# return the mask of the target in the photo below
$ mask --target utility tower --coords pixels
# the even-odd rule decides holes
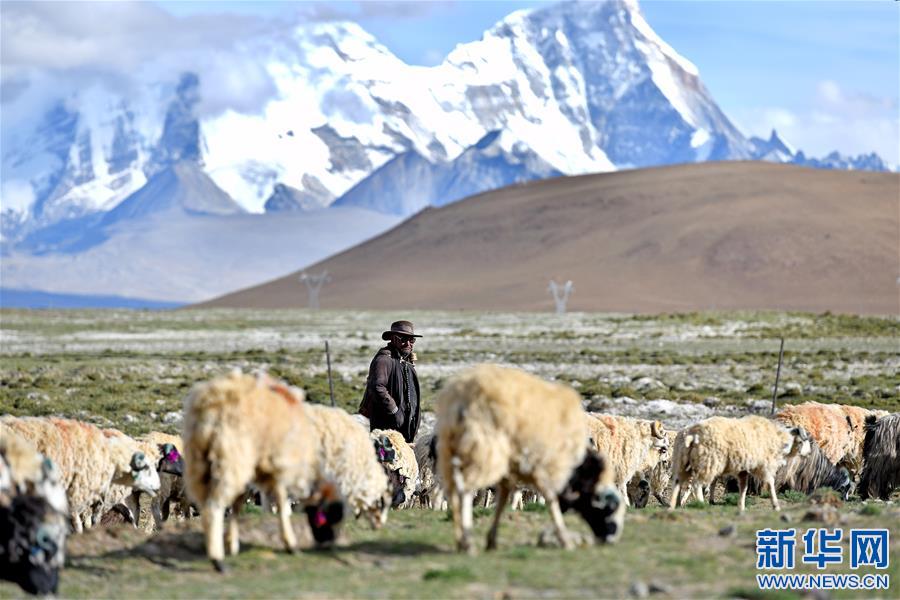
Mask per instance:
[[[550,280],[548,289],[553,296],[556,307],[556,314],[565,314],[567,302],[571,294],[574,290],[573,282],[569,279],[562,287],[554,281],[556,280]]]
[[[309,295],[309,308],[315,310],[319,309],[319,293],[324,283],[331,280],[328,274],[327,269],[318,275],[310,275],[304,272],[299,279],[306,284]]]

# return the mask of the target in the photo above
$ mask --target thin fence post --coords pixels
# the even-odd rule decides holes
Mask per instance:
[[[334,396],[332,375],[330,355],[330,349],[328,340],[325,341],[325,346],[327,365],[327,371],[329,387],[331,406],[335,408],[335,400]]]
[[[776,378],[773,391],[772,402],[772,407],[771,412],[774,416],[776,409],[776,405],[777,391],[779,382],[783,359],[784,347],[784,339],[782,336],[781,340],[778,365],[776,374]]]

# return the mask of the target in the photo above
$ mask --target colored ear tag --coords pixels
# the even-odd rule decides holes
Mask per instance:
[[[327,519],[326,514],[321,510],[317,510],[315,517],[315,527],[324,527],[327,523]]]
[[[379,459],[382,461],[385,461],[386,455],[386,453],[383,447],[379,447],[378,450]]]
[[[173,448],[167,455],[166,453],[165,459],[169,462],[174,463],[178,461],[181,457],[177,449]]]

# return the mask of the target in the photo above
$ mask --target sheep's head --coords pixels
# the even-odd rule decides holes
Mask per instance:
[[[35,494],[45,498],[58,513],[66,516],[69,512],[66,492],[61,482],[60,473],[54,462],[50,459],[45,457],[42,462],[41,467],[41,478],[36,484]]]
[[[848,501],[852,488],[853,482],[848,470],[844,467],[840,467],[837,481],[832,486],[833,489],[840,493],[844,501]]]
[[[314,538],[317,545],[327,545],[332,543],[336,540],[340,525],[343,520],[345,512],[345,505],[342,497],[337,487],[332,482],[324,482],[318,486],[315,492],[306,503],[304,509]]]
[[[811,452],[810,436],[807,431],[801,427],[794,427],[789,430],[791,438],[785,447],[785,455],[790,456],[808,456]]]
[[[167,473],[179,476],[183,476],[184,468],[184,463],[183,458],[176,447],[170,443],[159,444],[160,455],[161,457],[158,462],[157,469],[159,473]]]
[[[380,436],[374,440],[375,452],[380,463],[388,463],[393,462],[396,458],[396,452],[390,440],[387,436]]]
[[[625,507],[619,492],[614,486],[600,483],[601,477],[607,467],[602,456],[590,448],[582,463],[574,470],[567,485],[559,495],[560,507],[564,512],[571,508],[577,511],[592,529],[596,538],[602,542],[614,542],[620,537],[623,526]]]
[[[15,496],[9,505],[0,505],[0,556],[0,577],[16,583],[25,591],[32,594],[57,593],[59,571],[64,561],[64,551],[67,528],[62,518],[45,499],[27,495]]]
[[[364,513],[366,517],[373,529],[378,529],[387,522],[388,513],[391,507],[392,499],[392,493],[389,485],[387,486],[381,496],[370,506],[365,509]]]
[[[130,484],[135,490],[147,493],[152,497],[160,488],[160,481],[158,473],[155,467],[147,461],[147,459],[143,452],[137,452],[132,453],[130,464],[132,482]]]
[[[393,469],[395,470],[386,469],[389,485],[389,489],[391,492],[391,508],[398,508],[406,502],[405,486],[408,478],[400,473],[400,469]]]

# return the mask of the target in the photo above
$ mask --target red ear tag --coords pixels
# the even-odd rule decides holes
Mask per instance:
[[[315,527],[324,527],[327,523],[327,518],[324,512],[320,510],[318,510],[315,516]]]

